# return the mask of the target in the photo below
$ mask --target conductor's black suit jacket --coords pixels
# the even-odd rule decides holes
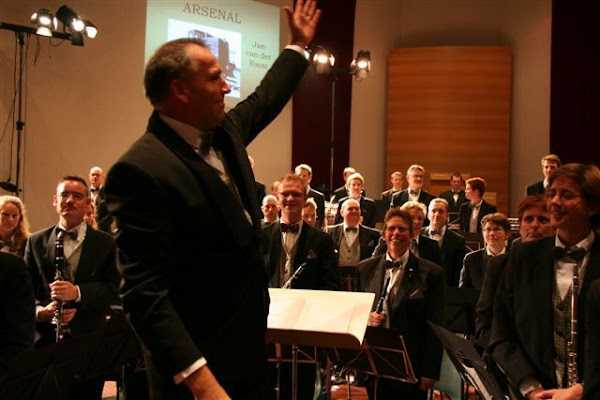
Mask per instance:
[[[178,135],[164,123],[155,111],[150,118],[147,131],[118,161],[108,174],[106,185],[107,203],[116,220],[119,231],[117,238],[120,265],[124,276],[122,294],[125,310],[148,350],[154,364],[165,379],[172,381],[174,375],[184,370],[201,357],[205,357],[210,368],[220,382],[243,385],[263,376],[266,368],[265,335],[269,302],[265,269],[260,249],[261,226],[258,215],[255,181],[245,148],[278,114],[287,102],[308,65],[307,60],[295,51],[285,49],[277,59],[255,92],[227,113],[224,120],[216,130],[214,147],[222,152],[232,179],[239,192],[239,198],[224,184],[216,170],[210,166]],[[250,222],[241,205],[240,201],[251,217]]]

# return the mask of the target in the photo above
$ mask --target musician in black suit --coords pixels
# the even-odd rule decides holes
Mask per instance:
[[[489,261],[492,258],[506,253],[507,249],[507,243],[510,233],[510,224],[506,216],[500,213],[487,214],[482,220],[484,244],[484,248],[468,253],[464,258],[463,267],[460,273],[460,278],[459,287],[472,288],[481,290]]]
[[[331,202],[336,203],[342,198],[347,197],[348,195],[347,181],[349,176],[357,172],[354,168],[349,166],[343,169],[343,180],[344,184],[333,191],[331,198]]]
[[[450,190],[441,193],[439,197],[445,199],[448,203],[450,213],[458,213],[460,210],[460,206],[467,201],[463,187],[464,184],[462,176],[460,172],[453,172],[450,178]]]
[[[331,226],[327,228],[327,233],[331,236],[332,240],[338,251],[338,265],[356,265],[358,262],[370,257],[380,237],[379,231],[360,224],[361,216],[361,211],[359,202],[354,199],[349,199],[342,204],[341,213],[343,219],[343,223]]]
[[[343,219],[341,215],[341,209],[345,201],[349,199],[354,199],[359,201],[361,210],[362,220],[362,224],[369,227],[375,227],[376,211],[375,202],[371,199],[365,196],[363,188],[364,186],[364,177],[358,173],[354,173],[348,177],[347,186],[349,195],[340,199],[338,203],[337,215],[335,220],[336,224],[342,223]]]
[[[106,202],[104,190],[104,182],[105,178],[104,171],[99,166],[95,166],[90,169],[88,177],[89,183],[91,203],[93,207],[95,221],[98,229],[107,233],[111,234],[112,224],[113,220],[108,211],[106,206]]]
[[[511,250],[507,267],[495,301],[491,338],[489,347],[495,359],[521,394],[529,399],[555,398],[574,399],[581,398],[584,367],[587,357],[585,350],[588,318],[585,307],[589,302],[588,295],[591,283],[600,279],[600,242],[594,233],[600,212],[600,170],[593,165],[567,164],[554,171],[550,177],[546,197],[552,225],[557,229],[556,236],[520,244]],[[568,344],[571,339],[571,305],[574,271],[579,271],[579,289],[575,297],[577,306],[576,321],[576,347],[570,349]],[[570,384],[567,379],[568,354],[571,350],[577,354],[575,369],[578,374],[577,384]]]
[[[492,325],[494,302],[499,284],[503,275],[505,266],[508,259],[508,252],[514,247],[524,243],[542,239],[549,236],[554,236],[554,231],[550,223],[550,217],[546,206],[545,199],[540,196],[527,196],[518,204],[518,212],[520,231],[520,236],[518,240],[513,241],[510,247],[505,254],[490,258],[487,264],[481,288],[480,296],[476,306],[475,323],[475,340],[481,349],[486,349],[488,344]]]
[[[482,226],[481,221],[485,215],[497,212],[497,208],[483,200],[483,196],[485,192],[486,184],[484,179],[480,177],[475,177],[467,180],[465,194],[469,202],[463,203],[460,207],[459,217],[460,229],[465,232],[475,233],[476,232],[481,233]]]
[[[230,91],[215,57],[201,41],[193,39],[176,40],[162,45],[147,64],[145,74],[146,94],[155,109],[150,118],[147,131],[112,168],[108,175],[106,189],[109,208],[116,218],[119,231],[117,240],[120,264],[124,275],[123,301],[132,323],[149,353],[145,363],[151,374],[151,390],[160,398],[262,399],[266,388],[266,352],[265,339],[268,296],[264,263],[260,250],[261,233],[254,179],[245,148],[277,115],[287,102],[308,66],[303,49],[312,39],[320,13],[312,0],[305,2],[298,0],[293,13],[287,8],[292,42],[280,55],[253,94],[225,114],[224,97]]]
[[[322,228],[325,224],[325,202],[323,193],[315,190],[310,186],[312,179],[312,169],[309,165],[305,164],[299,164],[294,171],[297,175],[301,176],[305,181],[307,193],[307,198],[313,198],[314,201],[317,207],[317,227]]]
[[[410,201],[402,205],[401,209],[408,212],[410,214],[412,222],[412,232],[413,236],[410,243],[411,251],[414,254],[422,258],[441,266],[442,264],[442,257],[440,248],[437,241],[422,234],[423,224],[427,211],[426,207],[421,203]],[[384,255],[387,250],[386,244],[382,237],[374,250],[373,255]]]
[[[301,215],[306,199],[306,193],[303,179],[297,175],[290,174],[282,179],[278,196],[281,207],[281,222],[272,224],[264,229],[267,271],[271,287],[278,288],[286,286],[297,289],[337,290],[339,286],[339,280],[337,272],[337,261],[332,240],[327,234],[303,222]],[[315,376],[315,366],[301,366],[299,373],[299,398],[313,398]],[[290,398],[291,372],[289,368],[282,366],[280,370],[280,382],[279,387],[281,398]]]
[[[414,255],[410,250],[411,237],[413,236],[411,216],[407,211],[394,208],[388,211],[385,217],[383,235],[388,247],[386,254],[362,261],[359,265],[361,287],[363,291],[375,293],[375,300],[369,320],[369,325],[387,327],[396,330],[403,335],[415,373],[419,381],[415,386],[385,379],[379,379],[376,398],[373,385],[368,386],[369,398],[388,399],[425,399],[427,391],[439,377],[442,352],[441,345],[427,324],[427,320],[437,324],[444,324],[444,274],[441,267]],[[383,312],[378,312],[376,305],[384,295]],[[382,287],[388,276],[391,278],[387,288]]]
[[[401,191],[404,179],[403,178],[403,174],[399,171],[394,171],[390,176],[390,181],[393,186],[389,189],[381,193],[381,200],[385,203],[388,208],[390,208],[393,195]]]
[[[279,218],[279,206],[277,198],[273,195],[270,194],[265,196],[262,200],[261,206],[261,210],[263,215],[263,219],[261,221],[261,225],[263,228],[268,225],[278,222]]]
[[[460,272],[463,260],[466,253],[466,245],[464,237],[448,229],[448,204],[446,200],[441,198],[435,198],[430,203],[428,209],[428,217],[431,222],[429,226],[423,229],[423,236],[427,237],[436,241],[441,250],[441,265],[444,269],[446,273],[446,282],[448,286],[457,287],[459,282]]]
[[[43,346],[55,341],[54,325],[52,323],[57,307],[57,300],[66,304],[63,314],[64,322],[68,323],[68,329],[74,337],[100,330],[104,324],[110,305],[119,303],[117,292],[120,279],[116,266],[116,248],[113,238],[104,232],[95,230],[84,222],[84,215],[91,201],[87,184],[84,179],[76,176],[66,176],[59,181],[56,193],[53,197],[53,204],[59,216],[58,224],[32,234],[28,240],[25,252],[25,261],[31,277],[36,301],[36,316],[39,338],[35,346]],[[72,398],[101,398],[102,380],[84,383],[73,391]],[[64,280],[55,280],[55,265],[57,236],[60,231],[64,238],[64,253],[65,263]]]
[[[408,201],[415,201],[423,204],[428,208],[429,203],[435,196],[423,190],[423,184],[425,172],[425,168],[420,165],[414,164],[407,169],[406,176],[408,184],[408,188],[393,195],[391,202],[392,207],[400,207]]]
[[[544,179],[540,181],[534,183],[528,186],[525,193],[529,196],[538,195],[543,195],[548,185],[548,179],[552,172],[561,166],[561,160],[557,155],[553,154],[549,154],[541,158],[542,171]]]
[[[0,376],[3,369],[9,367],[11,361],[15,359],[20,353],[33,347],[35,327],[35,304],[30,276],[22,259],[14,255],[0,252],[0,371]]]

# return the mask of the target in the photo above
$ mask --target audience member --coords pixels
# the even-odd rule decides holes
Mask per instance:
[[[448,229],[448,219],[449,209],[448,202],[442,198],[435,198],[430,203],[428,209],[428,217],[430,221],[430,225],[423,230],[423,235],[436,241],[441,250],[441,266],[445,269],[446,275],[446,282],[448,286],[454,287],[458,286],[461,268],[464,257],[466,253],[466,246],[465,239],[460,235]]]
[[[485,215],[497,212],[496,207],[486,202],[483,198],[486,188],[486,184],[484,179],[479,177],[475,177],[467,180],[465,194],[469,202],[463,203],[460,207],[459,215],[460,229],[465,232],[474,233],[481,233],[482,226],[481,221]]]
[[[331,237],[338,251],[338,262],[339,266],[356,265],[360,261],[370,257],[374,249],[378,242],[380,235],[379,231],[368,227],[361,224],[361,211],[359,202],[354,199],[348,199],[342,204],[341,211],[341,215],[343,219],[343,223],[328,227],[327,231]]]
[[[312,198],[316,204],[317,208],[317,226],[320,228],[324,227],[325,223],[325,201],[323,193],[322,193],[311,188],[310,184],[312,180],[312,169],[309,165],[305,164],[299,164],[295,169],[295,174],[301,176],[304,180],[306,185],[307,195],[308,199]]]
[[[448,203],[449,213],[459,213],[461,205],[467,201],[464,190],[463,185],[464,184],[462,176],[460,172],[453,172],[450,178],[450,190],[444,192],[440,194],[440,198],[445,199]]]
[[[600,278],[600,244],[594,231],[600,209],[600,171],[595,165],[567,164],[555,170],[549,177],[546,198],[551,223],[556,229],[556,236],[535,240],[516,246],[511,250],[508,263],[496,297],[489,349],[512,383],[524,397],[531,400],[551,398],[566,399],[581,399],[583,388],[584,366],[588,358],[585,347],[588,322],[585,307],[589,300],[588,295],[590,286]],[[572,365],[578,376],[577,383],[568,382],[569,355],[572,351],[577,354],[576,365]],[[574,271],[578,271],[579,289],[573,297]],[[569,346],[572,328],[577,333],[576,347]],[[571,300],[576,300],[578,314],[571,316]],[[577,320],[576,326],[571,326],[572,316]]]
[[[341,209],[343,203],[349,199],[354,199],[358,201],[360,205],[362,218],[362,224],[369,227],[375,227],[376,210],[374,201],[364,195],[364,179],[362,175],[358,173],[354,173],[348,177],[347,184],[346,184],[348,191],[348,196],[341,198],[338,203],[339,204],[335,222],[338,224],[342,222]]]
[[[22,201],[17,197],[8,195],[4,195],[0,197],[0,252],[12,253],[22,258],[24,254],[26,242],[30,234],[26,209]]]
[[[440,325],[444,323],[444,274],[441,267],[417,256],[410,251],[410,244],[414,232],[410,214],[405,210],[392,208],[385,214],[383,236],[388,249],[385,254],[364,260],[359,265],[361,287],[362,291],[375,293],[375,299],[369,319],[369,325],[390,328],[398,331],[403,337],[410,355],[414,372],[419,381],[414,385],[381,378],[375,386],[372,381],[368,384],[369,398],[386,399],[425,399],[428,390],[439,377],[442,354],[442,347],[427,323],[427,320]],[[376,309],[383,297],[383,310]],[[383,286],[389,277],[389,285]]]
[[[505,253],[507,249],[507,245],[510,232],[510,224],[506,216],[500,213],[487,214],[482,220],[484,247],[478,250],[469,253],[465,256],[460,276],[459,287],[474,288],[480,291],[488,266],[490,258],[496,257]]]
[[[541,158],[542,171],[544,179],[528,186],[525,193],[529,196],[536,195],[543,195],[548,187],[548,181],[549,177],[554,170],[561,166],[561,160],[557,155],[553,154],[549,154]]]
[[[57,309],[57,302],[67,303],[63,315],[65,323],[73,337],[98,330],[104,325],[109,306],[118,302],[117,291],[120,277],[116,267],[116,251],[115,244],[111,236],[88,226],[83,220],[91,201],[87,184],[84,179],[76,176],[66,176],[59,181],[53,201],[59,219],[57,224],[33,234],[28,239],[25,255],[25,260],[31,277],[36,303],[36,313],[37,327],[40,338],[35,345],[40,346],[54,342],[55,338],[53,319]],[[74,389],[71,398],[101,399],[102,379],[77,385]],[[58,237],[64,236],[65,280],[55,280],[55,254]]]
[[[402,173],[398,171],[394,171],[390,176],[390,181],[393,186],[389,189],[381,193],[381,200],[385,203],[387,207],[391,207],[393,195],[401,191],[402,191],[402,187],[404,179]]]
[[[35,303],[30,278],[23,260],[15,255],[0,253],[0,373],[1,377],[3,369],[7,370],[12,362],[20,353],[33,347],[35,327]]]
[[[425,172],[425,168],[421,165],[413,164],[407,170],[406,175],[408,184],[408,188],[399,192],[394,194],[391,201],[393,207],[400,207],[408,201],[418,202],[424,204],[426,208],[429,204],[429,203],[435,196],[423,190],[423,184]]]

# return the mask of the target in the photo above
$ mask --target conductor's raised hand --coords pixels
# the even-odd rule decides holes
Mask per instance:
[[[291,39],[290,44],[299,46],[304,48],[308,46],[314,37],[318,23],[322,11],[316,8],[316,0],[297,0],[294,10],[289,7],[284,8],[288,18],[288,22],[291,33]]]

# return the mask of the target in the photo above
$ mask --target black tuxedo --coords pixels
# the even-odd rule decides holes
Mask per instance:
[[[395,196],[393,195],[400,192],[398,191],[394,191],[393,188],[391,188],[381,193],[381,200],[386,204],[387,208],[390,208],[393,196]]]
[[[302,263],[306,262],[304,269],[293,283],[291,288],[302,289],[336,290],[340,287],[337,272],[337,260],[334,249],[334,245],[330,237],[325,233],[303,222],[296,244],[296,249],[292,264],[295,272]],[[265,228],[265,243],[267,271],[271,287],[280,287],[280,270],[283,252],[281,227],[279,223],[275,223]]]
[[[260,182],[256,181],[255,183],[256,187],[256,192],[257,202],[259,205],[262,204],[262,200],[266,195],[266,188],[264,184]],[[261,212],[257,215],[259,219],[263,217]]]
[[[556,280],[553,253],[555,238],[551,237],[535,241],[521,244],[511,249],[507,266],[495,300],[493,320],[489,348],[493,356],[514,384],[518,385],[527,377],[534,377],[546,388],[556,387],[554,356],[554,333],[553,324],[554,316],[553,293]],[[585,349],[587,320],[585,309],[589,290],[592,283],[600,278],[600,240],[596,238],[591,251],[584,278],[581,283],[578,301],[578,362],[579,376],[583,377],[583,368],[586,357]]]
[[[460,229],[465,232],[469,232],[470,221],[472,210],[472,208],[469,202],[461,204],[460,208],[459,217]],[[485,215],[497,212],[497,208],[483,200],[480,207],[479,213],[477,219],[477,232],[480,233],[482,232],[481,221]]]
[[[409,200],[409,190],[408,188],[394,194],[391,201],[393,207],[400,207]],[[436,197],[422,189],[419,194],[418,201],[428,207],[431,200]]]
[[[490,260],[495,257],[488,256],[485,247],[469,253],[465,255],[462,269],[460,272],[460,278],[459,287],[472,288],[481,291]]]
[[[532,184],[527,187],[526,192],[528,196],[538,195],[542,195],[544,194],[546,189],[545,188],[543,184],[543,180],[539,181]]]
[[[468,201],[465,196],[465,192],[466,191],[462,190],[458,193],[458,197],[457,201],[454,200],[454,196],[452,190],[441,193],[439,197],[447,200],[449,208],[448,212],[457,213],[460,211],[460,206],[464,203]]]
[[[600,398],[600,281],[596,281],[591,286],[588,294],[588,298],[586,315],[587,325],[586,330],[588,333],[585,349],[586,353],[584,383],[584,399],[589,400],[596,400]]]
[[[77,336],[101,329],[105,322],[105,317],[109,310],[109,306],[120,302],[117,294],[120,278],[116,265],[116,250],[113,238],[105,232],[99,231],[87,226],[85,237],[81,246],[81,253],[78,265],[74,276],[74,284],[78,285],[81,293],[81,301],[75,304],[78,310],[69,325],[72,335]],[[35,299],[38,305],[45,306],[51,302],[49,284],[54,281],[56,269],[54,264],[55,259],[56,225],[35,233],[28,239],[25,254],[25,261],[31,276]],[[40,343],[52,342],[54,335],[54,326],[48,322],[38,322],[37,327],[41,336]]]
[[[358,232],[358,238],[360,249],[360,259],[361,261],[371,256],[377,244],[380,237],[380,232],[377,230],[360,224]],[[343,232],[343,224],[338,224],[327,228],[327,232],[330,236],[336,248],[339,250],[341,241],[344,237]]]
[[[363,219],[362,224],[368,227],[374,227],[376,223],[376,208],[374,200],[371,199],[361,194],[360,202],[361,214]],[[339,200],[336,218],[336,224],[342,223],[343,219],[341,215],[341,211],[343,203],[351,197],[347,196]]]
[[[461,235],[446,228],[446,230],[442,240],[441,255],[441,261],[440,265],[445,269],[446,275],[446,282],[448,286],[457,287],[459,282],[461,267],[467,250],[465,240]],[[423,236],[430,238],[430,227],[423,229]]]
[[[480,295],[475,310],[475,340],[478,346],[483,350],[487,349],[489,341],[493,318],[494,303],[498,287],[500,284],[508,258],[506,253],[495,257],[491,257],[488,262],[485,275],[482,283]]]
[[[445,286],[442,268],[411,253],[404,271],[404,275],[397,293],[390,307],[389,315],[390,327],[398,331],[403,335],[416,376],[438,379],[440,370],[442,351],[441,345],[426,322],[430,321],[440,325],[444,324],[444,298]],[[361,291],[375,293],[374,309],[382,293],[385,276],[385,256],[378,256],[363,261],[359,264]]]
[[[35,304],[30,276],[22,259],[11,254],[0,253],[0,372],[0,376],[2,368],[7,368],[10,361],[20,353],[33,347],[35,327]]]
[[[239,388],[256,388],[264,381],[266,368],[265,336],[268,307],[267,281],[260,246],[261,233],[255,182],[245,148],[278,114],[287,102],[309,63],[299,53],[285,49],[277,59],[254,93],[227,113],[224,120],[216,129],[214,147],[221,152],[239,197],[221,180],[217,171],[205,162],[181,137],[162,121],[156,111],[150,118],[147,131],[121,158],[109,172],[106,184],[107,202],[118,223],[119,260],[124,275],[123,302],[134,326],[149,352],[153,365],[158,368],[167,392],[174,392],[173,377],[203,356],[220,383],[230,392]],[[251,215],[250,223],[243,208]]]
[[[316,209],[318,219],[317,220],[317,227],[321,227],[325,225],[325,202],[323,193],[322,193],[311,188],[310,189],[307,195],[307,198],[313,198],[317,206],[317,211]]]
[[[95,200],[95,216],[98,229],[104,232],[111,234],[111,228],[113,219],[108,211],[106,203],[104,187],[105,186],[101,186],[98,190]]]
[[[332,197],[332,202],[334,203],[338,203],[340,199],[341,199],[348,196],[349,194],[345,185],[344,185],[334,190]],[[361,193],[362,196],[366,196],[366,191],[363,189]]]

